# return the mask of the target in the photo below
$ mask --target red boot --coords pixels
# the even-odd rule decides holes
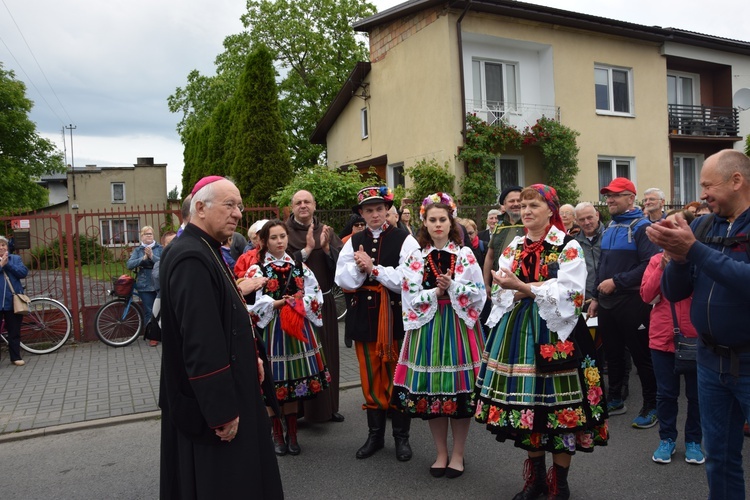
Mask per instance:
[[[297,441],[297,414],[289,414],[285,415],[287,428],[287,437],[286,442],[288,451],[290,455],[299,455],[301,451]]]
[[[283,425],[281,419],[277,416],[272,417],[273,429],[273,436],[274,450],[277,456],[283,456],[287,454],[288,450],[287,444],[285,443]]]

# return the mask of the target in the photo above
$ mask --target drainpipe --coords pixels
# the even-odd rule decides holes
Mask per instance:
[[[461,24],[464,17],[471,6],[472,0],[468,0],[464,9],[457,21],[456,25],[457,31],[459,66],[460,83],[462,118],[462,135],[465,141],[467,131],[466,124],[465,79],[463,69],[463,54],[462,31]]]

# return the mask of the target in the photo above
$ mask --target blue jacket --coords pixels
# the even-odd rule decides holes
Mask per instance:
[[[619,297],[632,294],[639,294],[642,277],[651,257],[661,249],[650,241],[647,236],[645,230],[651,223],[639,207],[625,213],[613,217],[612,221],[607,225],[601,237],[601,255],[594,292],[601,306],[607,308],[611,308],[617,305]],[[614,294],[607,296],[597,293],[596,288],[601,282],[609,278],[613,279],[616,286]]]
[[[13,310],[12,294],[11,289],[4,276],[8,277],[16,293],[24,293],[24,288],[20,280],[28,275],[28,270],[23,263],[20,256],[13,254],[8,254],[9,259],[8,262],[0,271],[0,280],[2,280],[0,287],[3,293],[2,298],[2,304],[0,310]]]
[[[665,297],[672,302],[682,300],[692,294],[691,320],[700,336],[711,334],[717,344],[732,347],[750,347],[750,281],[750,259],[746,248],[747,242],[732,247],[696,242],[689,250],[686,263],[671,262],[666,268],[662,280],[662,287]],[[691,226],[694,232],[704,217],[714,217],[714,222],[707,236],[742,236],[750,233],[750,208],[739,216],[732,224],[725,218],[709,214],[695,220]],[[700,364],[722,373],[729,373],[729,360],[714,353],[699,342],[697,359]],[[750,353],[739,354],[741,375],[750,375]]]
[[[135,289],[139,291],[155,291],[152,279],[152,270],[155,263],[160,259],[163,247],[157,243],[152,248],[152,259],[144,259],[145,249],[142,245],[134,249],[126,265],[128,269],[132,270],[138,268],[136,279]]]

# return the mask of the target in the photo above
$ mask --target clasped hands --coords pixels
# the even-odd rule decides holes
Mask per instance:
[[[372,271],[373,267],[373,260],[370,255],[365,252],[363,247],[364,246],[360,245],[358,250],[354,252],[354,260],[355,264],[361,272],[369,275]]]

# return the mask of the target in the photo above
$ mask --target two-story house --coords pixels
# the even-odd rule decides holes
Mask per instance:
[[[391,186],[404,183],[404,170],[423,158],[448,163],[459,180],[466,169],[455,157],[464,140],[466,113],[475,113],[490,123],[501,119],[522,129],[543,116],[556,119],[580,133],[577,186],[584,200],[598,200],[600,188],[618,175],[631,178],[640,191],[657,186],[676,202],[683,203],[699,198],[698,178],[703,159],[720,149],[744,147],[741,139],[750,129],[747,113],[734,105],[733,95],[750,85],[750,43],[675,29],[641,25],[515,1],[503,0],[454,1],[412,0],[355,23],[354,28],[370,35],[370,61],[358,64],[320,122],[311,139],[327,146],[329,167],[354,164],[362,168],[373,166]],[[506,185],[545,182],[540,153],[532,147],[506,153],[497,159],[497,191]]]

